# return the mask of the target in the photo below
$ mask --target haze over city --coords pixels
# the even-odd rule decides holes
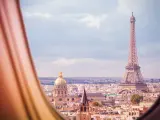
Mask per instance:
[[[147,1],[145,0],[98,0],[93,2],[92,0],[68,0],[67,2],[63,0],[22,0],[21,4],[31,50],[37,71],[39,77],[48,77],[57,76],[58,71],[63,71],[66,77],[123,77],[128,58],[130,29],[129,18],[133,11],[136,18],[136,37],[138,53],[139,62],[143,76],[153,78],[159,78],[160,76],[159,72],[160,60],[160,42],[159,31],[160,23],[158,22],[160,19],[159,9],[160,1],[154,0]]]

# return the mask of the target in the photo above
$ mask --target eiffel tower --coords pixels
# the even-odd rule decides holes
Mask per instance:
[[[139,64],[138,63],[137,51],[136,47],[135,32],[135,22],[136,20],[133,14],[133,13],[132,11],[132,16],[130,18],[130,48],[129,52],[128,63],[126,67],[125,68],[126,70],[125,75],[122,81],[121,82],[120,87],[121,85],[122,89],[139,90],[147,91],[148,90],[147,86],[143,81],[143,77],[141,73]]]

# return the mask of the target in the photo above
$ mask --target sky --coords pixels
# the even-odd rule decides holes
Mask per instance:
[[[56,77],[61,70],[65,77],[123,77],[125,72],[125,66],[127,65],[129,49],[130,27],[129,19],[133,11],[136,18],[136,38],[139,64],[144,78],[160,78],[160,11],[160,0],[21,0],[21,6],[22,12],[27,34],[30,47],[37,72],[39,77]]]

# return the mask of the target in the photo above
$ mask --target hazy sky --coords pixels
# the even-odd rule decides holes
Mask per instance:
[[[27,31],[28,38],[35,65],[39,76],[43,77],[46,76],[57,76],[58,72],[62,71],[66,77],[82,76],[86,77],[88,76],[92,77],[96,76],[101,77],[123,77],[125,71],[124,67],[126,66],[128,58],[128,53],[130,26],[129,21],[132,10],[136,18],[136,36],[139,62],[143,76],[145,77],[160,78],[160,8],[160,0],[22,0],[21,5]]]

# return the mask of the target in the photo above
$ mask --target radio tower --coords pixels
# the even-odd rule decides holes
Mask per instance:
[[[122,86],[124,88],[138,90],[145,90],[147,89],[147,85],[144,83],[143,82],[143,78],[141,73],[139,64],[138,63],[137,51],[136,47],[135,32],[135,22],[136,20],[133,14],[133,13],[132,11],[132,16],[130,18],[130,45],[129,54],[128,63],[126,67],[125,68],[126,70],[124,78],[122,81],[123,82],[119,85]]]

